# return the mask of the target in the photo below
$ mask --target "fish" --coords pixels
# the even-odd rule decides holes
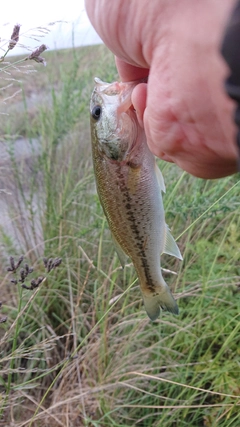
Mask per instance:
[[[182,260],[180,251],[165,222],[165,216],[162,197],[165,187],[163,176],[157,165],[155,157],[148,148],[145,132],[138,122],[136,112],[132,106],[131,95],[134,88],[139,82],[120,82],[106,83],[95,77],[95,84],[90,103],[90,117],[92,152],[93,165],[98,195],[111,232],[113,241],[122,266],[124,266],[128,257],[130,258],[136,271],[138,277],[144,305],[148,316],[153,321],[158,318],[162,309],[174,314],[179,312],[178,306],[171,292],[162,275],[160,260],[160,256],[165,253]]]

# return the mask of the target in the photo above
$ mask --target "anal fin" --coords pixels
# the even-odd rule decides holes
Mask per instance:
[[[173,237],[170,232],[170,231],[166,223],[165,228],[165,243],[164,247],[163,252],[164,253],[171,255],[181,260],[183,260],[182,256],[178,247]]]
[[[114,234],[111,234],[112,238],[115,248],[117,254],[122,267],[123,268],[124,268],[127,262],[128,257],[123,250],[113,235]]]

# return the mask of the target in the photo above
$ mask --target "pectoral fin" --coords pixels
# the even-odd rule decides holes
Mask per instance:
[[[117,242],[115,238],[112,233],[112,238],[115,248],[117,254],[122,267],[123,268],[124,268],[128,258],[124,251],[122,249],[118,242]]]
[[[166,191],[164,180],[163,176],[156,162],[155,163],[155,171],[159,186],[160,186],[161,191],[165,193]]]
[[[173,237],[172,236],[168,227],[166,223],[165,230],[165,243],[164,247],[163,252],[164,253],[171,255],[181,260],[183,260],[182,256],[178,247]]]

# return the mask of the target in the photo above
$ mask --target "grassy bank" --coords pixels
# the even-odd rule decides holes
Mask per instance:
[[[109,82],[117,78],[113,57],[103,46],[46,53],[47,67],[37,68],[37,72],[25,74],[12,69],[12,76],[18,80],[10,89],[10,95],[20,87],[24,90],[1,107],[6,115],[0,115],[0,133],[9,157],[0,167],[1,202],[7,209],[8,226],[0,228],[1,286],[1,316],[7,316],[7,322],[0,324],[1,348],[1,418],[0,425],[57,427],[62,426],[116,427],[129,426],[160,427],[205,426],[237,427],[240,401],[239,332],[239,232],[240,226],[239,185],[237,176],[211,182],[194,178],[180,171],[176,166],[159,162],[164,175],[167,191],[164,200],[167,221],[181,249],[184,259],[182,263],[166,255],[161,258],[163,267],[179,274],[165,272],[164,276],[178,300],[181,314],[177,317],[163,313],[157,322],[151,323],[145,313],[134,270],[130,264],[122,271],[113,246],[95,190],[91,159],[88,108],[95,75]],[[29,288],[32,279],[44,278],[40,285],[31,290],[22,287],[20,269],[27,263],[35,269],[23,281]],[[30,156],[16,156],[15,139],[28,138]],[[62,264],[51,270],[43,264],[43,257],[54,259],[61,258]],[[21,254],[25,257],[18,269],[5,273],[10,264],[9,257],[13,256],[16,263]],[[35,150],[34,140],[39,141],[40,149]]]

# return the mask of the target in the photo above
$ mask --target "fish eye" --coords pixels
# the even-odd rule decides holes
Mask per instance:
[[[91,114],[94,120],[97,120],[95,121],[99,120],[99,119],[101,115],[102,109],[100,105],[95,105],[97,106],[94,106],[91,112]]]

